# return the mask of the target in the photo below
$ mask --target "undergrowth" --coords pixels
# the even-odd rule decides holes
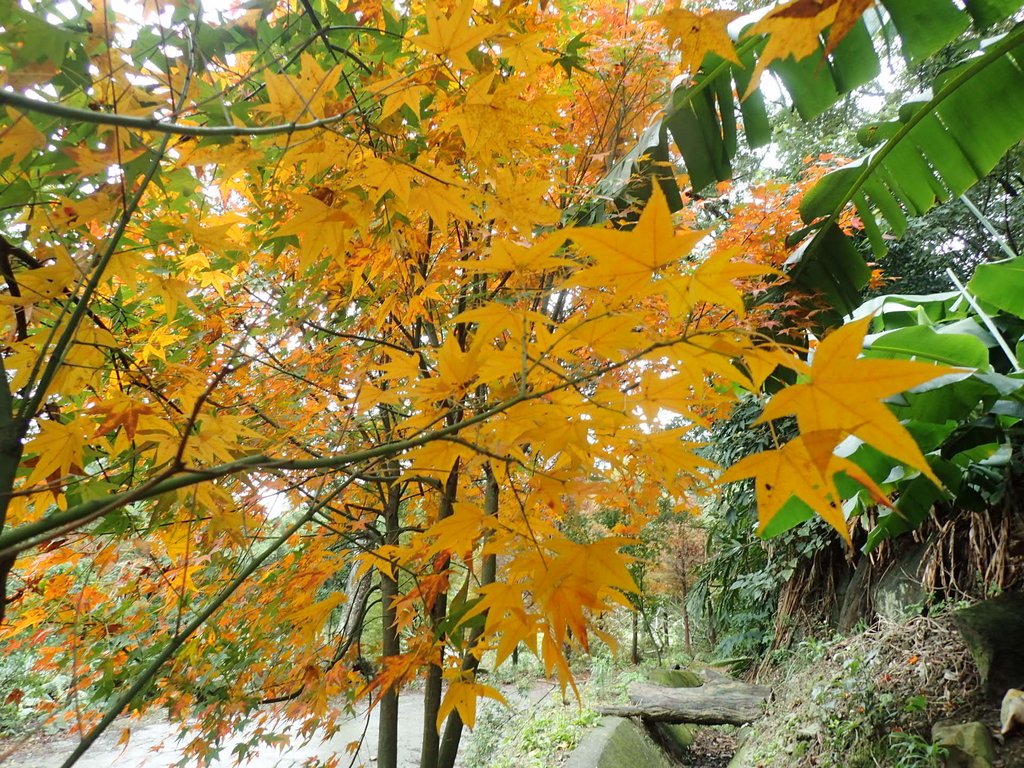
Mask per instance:
[[[886,623],[847,638],[801,642],[787,660],[774,670],[776,698],[764,719],[754,724],[741,749],[738,766],[799,764],[833,768],[936,768],[942,764],[942,750],[930,745],[930,725],[967,707],[978,685],[975,667],[955,628],[945,619],[917,617],[901,623]]]
[[[535,678],[522,674],[524,670],[520,668],[515,678],[519,694],[509,698],[509,707],[490,701],[483,703],[478,714],[476,724],[463,753],[462,764],[476,768],[553,768],[563,763],[577,746],[587,729],[596,726],[601,717],[591,708],[599,703],[625,702],[628,684],[646,678],[645,668],[623,667],[613,658],[597,654],[588,659],[588,674],[586,680],[580,679],[580,701],[569,689],[564,700],[559,688],[553,684],[543,693]],[[530,681],[528,686],[522,685],[524,680]]]

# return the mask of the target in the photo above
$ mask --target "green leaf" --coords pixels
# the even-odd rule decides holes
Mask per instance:
[[[794,495],[782,506],[761,532],[762,538],[768,539],[779,535],[814,517],[815,513],[811,507]]]
[[[971,14],[976,27],[983,29],[1011,16],[1021,9],[1019,0],[966,0],[967,11]]]
[[[925,2],[918,0],[880,0],[890,15],[900,34],[904,54],[911,60],[917,61],[934,53],[968,29],[971,20],[952,3],[947,0],[932,0]]]
[[[908,358],[931,361],[948,365],[976,368],[987,368],[989,364],[989,349],[977,336],[934,329],[926,326],[915,326],[886,332],[867,341],[867,356]]]
[[[968,290],[976,297],[987,304],[1020,317],[1024,317],[1024,258],[1019,258],[979,265],[967,286]]]

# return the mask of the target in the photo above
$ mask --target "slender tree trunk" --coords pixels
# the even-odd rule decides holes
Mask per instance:
[[[717,646],[717,629],[714,614],[714,607],[709,593],[706,602],[706,606],[705,610],[708,617],[708,627],[709,641],[712,647],[713,648]]]
[[[6,515],[16,475],[23,453],[24,421],[15,418],[12,399],[2,361],[0,361],[0,436],[0,533],[2,533],[6,522]],[[0,625],[3,622],[7,603],[6,590],[7,579],[16,558],[14,554],[0,557]],[[5,243],[0,239],[0,247]]]
[[[424,691],[424,715],[421,746],[420,768],[437,768],[438,762],[440,738],[437,721],[442,696],[445,638],[441,637],[441,647],[435,664],[427,669]],[[448,476],[439,507],[438,520],[443,520],[453,513],[454,503],[458,488],[459,466],[457,461]],[[438,627],[447,614],[447,589],[437,595],[431,610],[431,618],[434,628]],[[440,573],[448,569],[450,558],[446,556],[435,567],[435,573]]]
[[[397,758],[399,711],[399,695],[397,690],[388,690],[382,696],[379,706],[380,711],[377,752],[377,768],[397,768]],[[400,650],[395,601],[398,595],[398,581],[381,572],[382,625],[382,653],[385,658],[398,655]],[[400,530],[399,509],[401,490],[398,484],[389,485],[384,519],[385,525],[384,544],[395,546],[399,543]]]
[[[453,768],[458,752],[464,725],[461,717],[457,711],[453,711],[446,720],[440,743],[437,768]],[[498,483],[489,466],[485,468],[486,478],[484,510],[486,514],[497,517],[498,508]],[[491,584],[496,580],[497,558],[493,553],[484,557],[480,577],[481,585]],[[471,652],[465,656],[462,668],[467,672],[475,673],[479,665],[479,658]],[[466,648],[471,649],[483,631],[481,627],[474,630]]]
[[[688,594],[688,585],[685,573],[683,573],[681,578],[682,594],[682,613],[684,632],[684,644],[687,655],[692,656],[692,647],[691,638],[690,619],[687,606]]]
[[[636,666],[640,664],[639,647],[639,616],[638,609],[635,609],[632,614],[632,631],[631,660],[633,665]]]

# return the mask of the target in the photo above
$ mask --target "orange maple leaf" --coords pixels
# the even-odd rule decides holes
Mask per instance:
[[[588,544],[579,544],[566,540],[552,542],[550,546],[557,554],[549,562],[547,570],[537,576],[533,587],[538,603],[544,607],[557,639],[564,641],[568,627],[584,649],[588,648],[586,610],[602,610],[612,601],[631,608],[625,593],[635,593],[638,589],[626,566],[630,558],[618,550],[630,541],[614,536]]]
[[[133,439],[137,430],[140,416],[153,414],[154,410],[148,405],[120,395],[95,405],[92,410],[105,416],[104,421],[97,427],[95,436],[99,437],[110,433],[122,426],[129,439]]]
[[[810,368],[808,381],[787,387],[775,395],[765,409],[759,421],[766,421],[788,415],[796,415],[801,432],[836,430],[855,435],[879,450],[920,471],[937,485],[941,485],[913,438],[882,400],[944,375],[959,372],[960,369],[907,360],[859,359],[871,317],[867,317],[834,330],[816,348]]]

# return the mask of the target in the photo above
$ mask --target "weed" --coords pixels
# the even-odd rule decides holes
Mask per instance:
[[[916,734],[897,731],[889,734],[889,746],[888,755],[896,762],[889,763],[895,768],[942,768],[948,755],[948,750],[940,745],[932,744],[922,737]]]

